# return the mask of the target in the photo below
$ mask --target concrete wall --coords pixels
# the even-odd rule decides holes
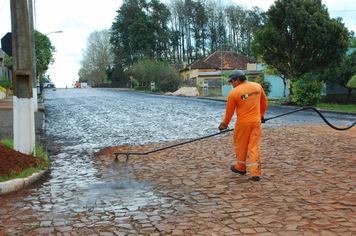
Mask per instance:
[[[268,98],[274,98],[283,97],[283,90],[284,88],[283,81],[280,77],[273,75],[265,74],[264,76],[265,80],[271,82],[272,87],[271,92],[268,96]],[[288,82],[287,84],[285,93],[287,98],[289,95],[289,91]]]
[[[0,99],[4,99],[6,97],[6,93],[4,93],[1,89],[0,92]]]

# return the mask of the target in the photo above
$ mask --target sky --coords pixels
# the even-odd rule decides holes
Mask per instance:
[[[96,30],[109,29],[113,22],[118,10],[122,4],[122,0],[34,0],[34,9],[35,29],[48,36],[56,50],[53,54],[55,61],[46,73],[55,84],[57,88],[73,87],[73,81],[78,81],[78,72],[80,68],[80,62],[82,59],[82,50],[86,50],[86,41],[88,36]],[[342,17],[347,29],[356,32],[356,0],[323,0],[323,4],[327,6],[331,18]],[[11,32],[11,23],[10,0],[0,0],[0,39],[8,32]],[[253,1],[247,0],[230,0],[230,2],[243,5],[248,9],[254,6],[260,7],[263,11],[267,11],[270,5],[274,4],[274,0],[257,0]],[[62,33],[52,33],[57,31],[62,31]]]

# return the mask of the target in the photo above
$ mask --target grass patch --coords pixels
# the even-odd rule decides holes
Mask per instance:
[[[345,112],[352,113],[356,113],[356,105],[354,104],[342,105],[344,104],[334,104],[324,103],[320,103],[318,104],[317,104],[316,108],[321,109],[323,109],[331,111]]]
[[[320,109],[331,111],[343,112],[350,113],[356,113],[356,104],[350,104],[344,105],[346,104],[327,103],[318,103],[315,108]],[[267,104],[270,105],[282,105],[288,101],[288,98],[269,98]]]
[[[44,164],[38,164],[36,168],[31,167],[31,168],[26,169],[22,170],[22,172],[16,175],[12,175],[9,177],[0,176],[0,182],[4,182],[10,180],[18,178],[25,178],[33,174],[34,173],[38,172],[47,168],[49,164],[49,159],[45,151],[43,146],[37,143],[36,142],[35,149],[36,155],[34,156],[40,160],[44,160]],[[7,146],[13,149],[13,140],[11,139],[5,139],[0,141],[3,143]]]
[[[13,149],[13,140],[11,139],[5,139],[0,142],[2,143],[9,147]]]

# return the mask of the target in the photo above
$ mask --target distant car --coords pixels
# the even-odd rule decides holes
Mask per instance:
[[[55,88],[55,84],[47,79],[44,85],[45,88]]]

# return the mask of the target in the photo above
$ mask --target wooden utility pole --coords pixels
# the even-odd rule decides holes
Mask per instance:
[[[14,94],[13,101],[14,109],[13,107],[14,121],[14,149],[23,153],[31,154],[35,154],[35,139],[34,116],[33,87],[33,83],[32,64],[32,50],[31,33],[30,16],[29,1],[33,0],[11,0],[12,41],[13,72]]]

